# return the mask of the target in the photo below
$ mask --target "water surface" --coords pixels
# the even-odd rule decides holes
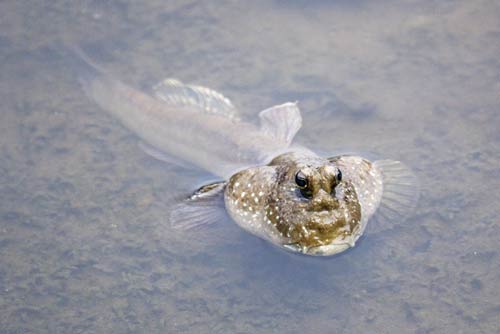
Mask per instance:
[[[255,1],[251,3],[180,1],[18,1],[0,2],[0,333],[499,333],[500,320],[500,204],[500,4],[496,1]],[[145,90],[167,76],[214,88],[229,97],[251,121],[262,108],[298,99],[305,121],[296,141],[327,154],[352,151],[372,157],[398,159],[412,167],[420,180],[421,198],[416,212],[406,223],[370,225],[356,248],[333,258],[316,259],[284,253],[242,231],[230,221],[186,235],[169,229],[169,203],[180,200],[213,176],[157,162],[137,148],[137,138],[85,97],[79,86],[63,44],[81,45],[114,76]]]

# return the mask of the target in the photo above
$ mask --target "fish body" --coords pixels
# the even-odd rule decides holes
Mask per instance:
[[[84,54],[78,52],[83,68],[82,83],[85,91],[98,105],[116,117],[145,143],[147,152],[157,158],[167,161],[179,160],[208,171],[222,178],[220,182],[203,187],[171,213],[171,222],[173,226],[187,229],[210,221],[214,207],[223,206],[231,218],[246,231],[286,250],[309,255],[332,255],[353,247],[366,228],[368,221],[379,211],[386,220],[402,220],[404,216],[416,203],[418,192],[413,174],[399,162],[387,160],[373,162],[358,156],[340,156],[324,158],[305,148],[291,142],[301,126],[301,115],[296,103],[286,103],[259,112],[260,125],[242,121],[237,110],[227,98],[209,88],[184,84],[174,79],[167,79],[153,87],[153,94],[147,94],[132,88],[106,74],[86,58]]]
[[[287,103],[261,112],[261,127],[241,121],[236,110],[229,101],[221,95],[207,88],[196,86],[187,86],[174,79],[167,79],[154,87],[155,97],[144,93],[100,73],[89,80],[85,81],[84,86],[86,93],[104,109],[110,112],[151,147],[158,151],[194,165],[223,178],[229,177],[233,171],[260,163],[288,147],[291,141],[290,134],[285,132],[294,132],[291,136],[300,128],[301,122],[300,113],[295,103]],[[276,127],[277,133],[266,127],[269,122],[274,122],[273,117],[278,122],[285,118],[282,124]],[[198,103],[200,99],[218,100],[213,106],[206,102]],[[227,109],[223,112],[217,110],[220,106]],[[187,94],[195,96],[197,101]]]

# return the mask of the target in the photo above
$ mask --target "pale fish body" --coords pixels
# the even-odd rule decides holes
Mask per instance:
[[[234,221],[245,230],[283,249],[309,255],[332,255],[353,247],[364,231],[368,222],[376,214],[388,221],[401,221],[416,203],[418,192],[413,174],[400,162],[385,160],[372,162],[359,156],[320,157],[308,149],[290,144],[301,125],[301,115],[296,103],[286,103],[259,112],[260,126],[241,121],[237,111],[230,101],[219,93],[201,86],[185,85],[175,79],[168,79],[153,87],[153,96],[134,89],[107,75],[79,53],[84,65],[83,85],[87,94],[142,139],[144,149],[156,158],[171,162],[174,158],[206,170],[225,179],[201,188],[185,202],[179,204],[170,215],[172,226],[187,229],[218,220],[217,209],[223,207]]]
[[[215,91],[200,86],[187,86],[174,79],[168,79],[154,87],[154,97],[132,88],[99,72],[92,79],[84,82],[85,91],[104,109],[110,112],[147,144],[146,150],[157,157],[167,155],[192,164],[226,179],[236,170],[261,163],[275,154],[281,152],[289,146],[294,134],[301,126],[300,113],[295,103],[287,103],[261,112],[260,117],[261,123],[260,127],[250,123],[242,122],[231,102]],[[278,127],[271,126],[272,122],[282,122]]]

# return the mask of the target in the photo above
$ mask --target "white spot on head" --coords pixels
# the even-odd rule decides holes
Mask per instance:
[[[303,226],[301,226],[302,231],[307,235],[309,234],[309,233],[305,227]]]

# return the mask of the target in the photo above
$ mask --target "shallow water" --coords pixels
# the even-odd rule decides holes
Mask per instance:
[[[498,1],[257,1],[245,4],[232,2],[162,1],[56,1],[34,2],[18,0],[0,2],[0,322],[1,333],[500,333],[500,205],[500,57],[500,6]],[[62,45],[79,44],[115,76],[144,90],[167,76],[221,90],[251,119],[261,110],[274,104],[298,100],[305,120],[296,141],[325,153],[351,152],[400,160],[412,167],[420,180],[421,198],[416,212],[406,223],[369,225],[364,237],[354,249],[332,258],[316,259],[284,253],[245,233],[228,220],[208,229],[185,234],[168,229],[168,204],[178,201],[212,177],[206,174],[166,165],[147,156],[136,146],[137,138],[85,97],[79,86]]]

